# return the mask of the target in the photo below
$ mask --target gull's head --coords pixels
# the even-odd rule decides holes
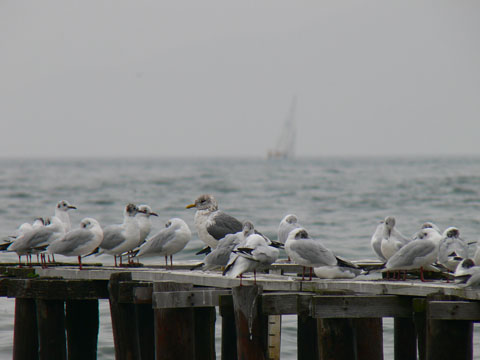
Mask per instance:
[[[125,207],[125,208],[124,212],[126,216],[133,217],[137,214],[138,210],[137,206],[131,203]]]
[[[147,205],[139,205],[138,208],[138,213],[139,215],[147,217],[147,218],[151,216],[158,216],[158,214],[152,211],[151,207]]]
[[[444,231],[443,236],[449,238],[459,238],[460,234],[459,229],[455,227],[449,227]]]
[[[390,231],[395,225],[396,221],[394,217],[393,216],[389,216],[385,218],[385,225]]]
[[[298,220],[297,216],[293,214],[289,214],[284,217],[283,221],[289,224],[294,224],[298,222]]]
[[[80,223],[80,227],[84,229],[90,229],[94,227],[95,226],[100,226],[97,220],[92,218],[84,218]]]
[[[67,201],[63,200],[61,201],[59,201],[56,206],[56,210],[60,211],[64,211],[65,212],[72,209],[78,209],[74,206],[69,204]]]
[[[245,238],[254,232],[254,226],[252,222],[248,221],[244,221],[243,226],[242,232]]]
[[[288,236],[288,239],[296,239],[294,240],[308,239],[309,237],[309,236],[306,230],[302,228],[298,228],[291,231]]]
[[[467,269],[475,266],[475,264],[473,260],[469,258],[466,258],[461,261],[458,266],[460,268]]]
[[[189,208],[196,207],[198,211],[199,210],[207,210],[214,211],[218,209],[218,204],[213,195],[209,194],[203,194],[197,198],[193,204],[190,204],[186,206],[187,210]]]
[[[428,240],[430,240],[438,242],[442,239],[442,235],[438,233],[435,229],[431,228],[426,228],[420,230],[415,237],[415,239]]]

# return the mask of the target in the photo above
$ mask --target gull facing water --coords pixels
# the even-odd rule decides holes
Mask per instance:
[[[85,218],[81,221],[79,229],[72,230],[67,233],[61,238],[53,242],[48,246],[47,251],[52,254],[58,254],[66,256],[77,256],[80,270],[82,269],[81,257],[90,253],[99,246],[103,239],[103,231],[98,221],[92,218]]]
[[[136,255],[136,257],[151,256],[164,256],[165,258],[166,268],[168,265],[167,261],[169,255],[170,257],[171,266],[173,267],[173,255],[184,249],[187,244],[191,239],[191,232],[187,224],[181,218],[172,218],[166,223],[166,227],[143,244]]]
[[[243,227],[240,221],[218,209],[218,203],[212,195],[208,194],[204,194],[197,198],[194,203],[186,206],[187,209],[195,207],[197,210],[194,219],[194,223],[199,237],[206,245],[212,249],[216,248],[219,240],[223,238],[228,234],[232,234],[241,231]],[[200,253],[205,251],[202,250]]]

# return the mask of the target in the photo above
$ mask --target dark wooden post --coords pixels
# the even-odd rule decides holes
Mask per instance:
[[[15,314],[14,333],[13,356],[13,360],[38,360],[38,338],[37,325],[36,304],[34,299],[20,298],[15,298]]]
[[[86,299],[84,300],[67,300],[65,308],[66,316],[66,325],[68,349],[68,360],[97,359],[97,350],[99,323],[99,315],[98,300],[94,299]]]
[[[237,342],[236,333],[235,318],[233,308],[233,300],[231,296],[224,296],[219,297],[219,312],[222,318],[222,324],[221,347],[221,360],[237,360]]]
[[[355,327],[356,336],[357,358],[359,360],[383,360],[383,333],[382,318],[361,318],[352,320]]]
[[[426,300],[423,298],[416,298],[412,300],[412,305],[414,313],[414,318],[413,316],[414,321],[416,334],[417,338],[418,356],[419,360],[426,360]]]
[[[154,325],[154,311],[151,305],[145,304],[136,304],[135,307],[137,320],[139,343],[141,355],[141,360],[151,360],[155,359],[155,348]]]
[[[427,360],[449,359],[468,360],[473,360],[473,322],[470,320],[434,320],[429,318],[428,303],[427,305],[427,318],[426,347]],[[427,298],[427,300],[455,300],[452,296],[435,295]]]
[[[343,319],[319,319],[318,322],[319,348],[320,360],[340,360],[355,359],[357,358],[356,349],[356,341],[354,327],[352,323],[352,319]]]
[[[132,281],[131,273],[113,273],[110,278],[109,285],[111,319],[112,323],[113,336],[115,347],[115,356],[116,360],[132,360],[140,358],[140,351],[136,317],[135,306],[133,303],[123,303],[119,302],[120,295],[120,281]]]
[[[261,313],[261,297],[259,296],[262,292],[262,288],[257,285],[251,286],[239,286],[232,289],[233,300],[237,337],[237,358],[240,360],[255,360],[266,359],[268,347],[268,330],[268,317]]]
[[[298,314],[297,319],[297,360],[314,360],[318,359],[319,354],[318,349],[318,344],[317,319],[313,318],[308,315],[304,314]]]
[[[195,328],[193,308],[176,308],[172,309],[154,309],[155,319],[155,351],[157,360],[163,359],[190,360],[195,359],[195,339],[194,332]],[[170,282],[159,282],[154,284],[154,292],[169,291],[183,291],[192,289],[192,284],[182,284]]]
[[[400,318],[396,317],[398,318],[394,318],[394,360],[416,360],[417,356],[417,338],[415,328],[415,324],[412,318]]]
[[[39,359],[44,360],[58,359],[59,360],[66,359],[66,346],[65,323],[65,317],[64,300],[47,300],[37,299],[37,321],[39,341]]]
[[[215,307],[199,307],[194,309],[195,329],[195,360],[216,360],[215,347],[215,330],[216,312]]]

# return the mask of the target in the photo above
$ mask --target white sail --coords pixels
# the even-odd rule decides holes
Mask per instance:
[[[295,153],[296,128],[295,123],[296,98],[295,96],[292,100],[291,106],[280,135],[277,141],[274,149],[269,150],[267,155],[269,159],[289,159],[294,157]]]

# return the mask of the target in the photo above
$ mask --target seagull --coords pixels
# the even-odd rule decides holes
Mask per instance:
[[[0,245],[0,251],[6,251],[9,246],[17,239],[23,237],[27,233],[35,229],[49,224],[51,220],[48,220],[48,224],[46,222],[43,218],[39,217],[41,218],[36,218],[32,224],[26,222],[20,225],[16,231],[11,235],[9,235],[1,240],[5,241]]]
[[[39,254],[46,249],[46,247],[54,241],[64,236],[66,232],[63,224],[58,217],[53,217],[50,224],[46,226],[39,227],[25,233],[14,241],[7,249],[8,252],[16,252],[19,257],[19,262],[21,262],[21,255],[29,255],[33,253]],[[44,264],[43,259],[42,260],[42,264]]]
[[[461,261],[458,265],[456,269],[454,274],[456,283],[464,283],[463,287],[478,287],[480,284],[480,266],[476,266],[474,261],[470,258],[466,258]]]
[[[193,204],[187,205],[186,208],[191,208],[195,207],[197,210],[194,219],[194,223],[199,237],[206,245],[212,249],[216,248],[219,240],[223,238],[228,234],[240,232],[243,227],[240,221],[218,209],[218,203],[212,195],[208,194],[205,194],[198,197]],[[205,249],[196,254],[206,252]]]
[[[66,256],[77,256],[80,270],[82,270],[81,256],[88,254],[99,246],[103,239],[103,231],[97,220],[86,217],[80,223],[80,228],[78,229],[72,230],[67,233],[61,238],[53,242],[48,246],[47,251],[52,254],[58,254]]]
[[[122,254],[133,249],[139,243],[140,235],[140,228],[135,216],[138,211],[137,207],[133,204],[128,204],[124,210],[124,222],[121,224],[109,225],[103,229],[104,236],[99,248],[99,251],[96,256],[106,253],[114,256],[115,266],[117,266],[117,256],[120,256],[120,265],[122,265]]]
[[[371,239],[371,246],[376,255],[380,260],[385,262],[387,260],[383,254],[382,255],[381,247],[383,236],[385,229],[385,222],[383,219],[377,226],[375,231]]]
[[[449,227],[443,232],[441,241],[439,245],[438,262],[452,272],[456,270],[457,266],[462,259],[468,258],[468,246],[460,237],[460,233],[457,227]]]
[[[236,254],[232,253],[234,249],[244,244],[247,237],[254,233],[254,225],[249,221],[244,221],[242,231],[232,234],[228,234],[223,238],[219,240],[217,247],[213,250],[204,258],[203,262],[194,267],[204,266],[202,268],[203,271],[216,269],[227,266],[232,256],[236,258]]]
[[[437,260],[439,243],[442,237],[437,231],[431,228],[426,228],[419,231],[416,238],[412,241],[405,245],[392,256],[387,262],[385,266],[387,270],[405,270],[420,269],[421,282],[425,281],[423,274],[424,267],[431,265],[431,264]]]
[[[410,239],[395,229],[395,225],[396,221],[393,216],[388,216],[384,222],[384,229],[383,236],[381,244],[381,253],[387,260],[391,258],[398,250],[411,241]]]
[[[335,266],[338,262],[336,256],[318,240],[312,239],[304,228],[298,228],[291,231],[288,236],[285,246],[285,250],[287,254],[295,263],[304,267],[302,280],[305,280],[305,267],[310,267],[310,281],[312,277],[312,268],[323,266]]]
[[[166,223],[166,227],[148,240],[141,246],[135,257],[152,256],[156,255],[165,257],[166,268],[168,265],[168,256],[170,256],[171,267],[173,268],[173,255],[184,249],[187,244],[191,239],[191,232],[187,224],[181,218],[172,218]]]
[[[278,249],[272,246],[271,247],[264,236],[254,233],[245,238],[245,243],[233,251],[238,255],[227,266],[223,274],[233,278],[239,277],[241,278],[244,273],[253,271],[256,284],[256,270],[260,268],[266,268],[277,260],[279,253]]]
[[[65,235],[71,228],[70,217],[69,219],[68,211],[77,208],[70,204],[67,201],[63,200],[58,202],[55,208],[55,215],[51,218],[50,223],[46,226],[41,226],[38,222],[36,228],[24,234],[21,238],[17,238],[12,245],[8,247],[7,251],[13,251],[17,253],[20,262],[22,255],[29,255],[33,253],[42,253],[49,244]]]
[[[278,234],[277,241],[280,243],[285,244],[286,241],[291,230],[301,227],[302,226],[298,223],[298,219],[296,215],[292,214],[287,214],[281,221],[278,228]]]
[[[151,207],[147,205],[138,205],[138,212],[135,218],[139,224],[140,230],[140,239],[137,247],[141,246],[145,241],[147,237],[150,233],[152,226],[150,216],[154,216],[158,217],[158,214],[152,211]]]

